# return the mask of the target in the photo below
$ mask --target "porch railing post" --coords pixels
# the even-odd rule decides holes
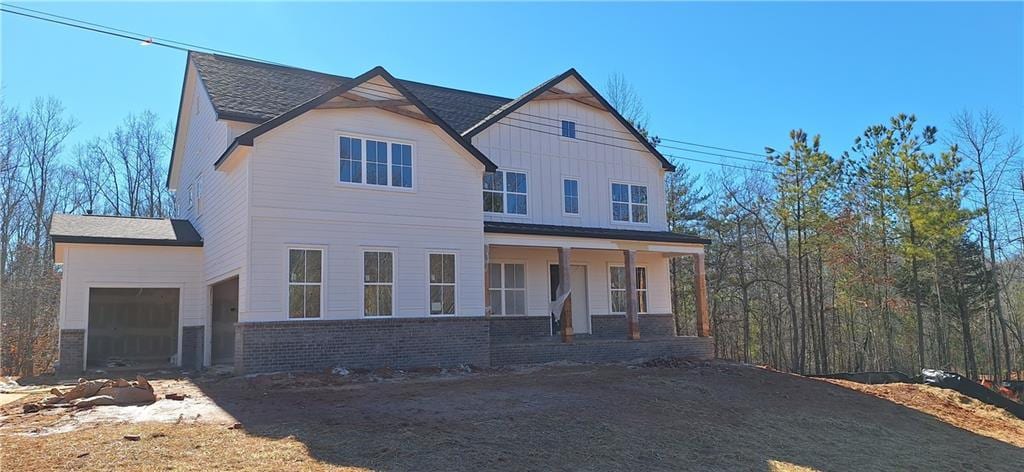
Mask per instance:
[[[693,254],[694,272],[695,279],[694,283],[697,321],[697,335],[701,337],[706,337],[710,336],[710,324],[708,310],[707,292],[704,253]]]
[[[627,339],[634,340],[640,339],[640,335],[638,319],[638,311],[639,297],[637,288],[636,269],[636,250],[624,250],[624,256],[625,260],[626,292],[627,305],[626,310],[627,332]]]
[[[558,251],[559,261],[559,286],[558,295],[569,293],[565,300],[560,313],[560,320],[562,341],[566,343],[572,343],[574,339],[574,332],[572,324],[572,304],[571,281],[571,268],[570,261],[571,249],[567,247],[559,247]]]

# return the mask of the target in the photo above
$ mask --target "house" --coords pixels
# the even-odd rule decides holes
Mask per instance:
[[[192,51],[187,58],[168,180],[180,220],[57,214],[49,226],[57,264],[62,264],[59,367],[67,373],[95,366],[175,364],[191,369],[221,363],[233,364],[237,373],[332,367],[496,365],[558,360],[614,360],[666,355],[706,358],[712,356],[704,281],[704,238],[667,231],[664,177],[675,168],[575,70],[569,70],[512,99],[397,79],[380,66],[352,78]],[[697,337],[677,336],[669,289],[669,260],[674,257],[689,257],[696,266]]]

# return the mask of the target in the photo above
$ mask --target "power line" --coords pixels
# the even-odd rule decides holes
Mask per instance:
[[[743,151],[720,147],[713,146],[678,140],[667,138],[658,137],[663,141],[665,141],[694,146],[730,152],[755,156],[765,158],[769,157],[766,154]]]

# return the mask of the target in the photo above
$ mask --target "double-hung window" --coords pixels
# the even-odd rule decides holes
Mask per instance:
[[[322,285],[322,250],[317,249],[289,248],[288,311],[289,318],[317,318],[321,317]]]
[[[626,289],[627,285],[626,280],[626,271],[624,266],[611,266],[609,269],[609,282],[611,309],[612,313],[626,313],[628,294]],[[647,313],[647,280],[645,267],[636,267],[635,281],[638,294],[638,313]]]
[[[527,215],[527,178],[525,173],[512,171],[496,171],[492,173],[485,173],[483,180],[483,208],[485,212]]]
[[[489,277],[489,302],[493,314],[502,315],[526,315],[525,300],[525,265],[520,263],[492,263],[488,265]]]
[[[580,213],[579,202],[579,181],[575,179],[563,179],[563,210],[565,214],[577,215]]]
[[[456,311],[456,280],[455,253],[430,253],[428,256],[429,298],[430,315],[454,315]]]
[[[342,182],[386,187],[413,188],[413,154],[411,145],[374,139],[366,139],[344,136],[340,136],[339,141],[340,175],[338,179]]]
[[[612,215],[613,221],[619,222],[648,223],[648,209],[647,186],[625,184],[621,183],[612,183]]]
[[[364,286],[363,290],[364,316],[370,317],[381,316],[393,316],[394,275],[394,254],[389,251],[367,251],[363,253],[364,257],[363,270]]]

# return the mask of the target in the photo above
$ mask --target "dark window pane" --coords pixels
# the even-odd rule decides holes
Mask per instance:
[[[380,277],[378,282],[389,283],[393,282],[393,254],[389,252],[381,252],[379,255],[379,264],[380,262],[379,271]]]
[[[625,274],[625,269],[622,267],[610,267],[610,285],[612,289],[625,289],[626,285]]]
[[[492,173],[485,173],[483,179],[483,189],[488,190],[492,190],[499,191],[503,190],[503,174],[500,170]]]
[[[634,186],[630,187],[632,188],[631,197],[633,203],[647,204],[647,186]]]
[[[486,191],[483,193],[484,201],[484,211],[499,213],[503,212],[504,205],[503,204],[503,194],[496,192],[490,192]]]
[[[640,223],[646,223],[648,220],[647,209],[647,205],[632,205],[632,221]]]
[[[430,286],[430,314],[441,314],[443,309],[442,294],[442,286],[436,285]]]
[[[642,291],[638,293],[638,313],[647,313],[647,291]]]
[[[492,310],[492,314],[503,314],[501,296],[501,290],[495,289],[491,289],[488,294],[489,298],[489,304]]]
[[[636,267],[636,280],[637,278],[636,284],[638,289],[646,290],[647,288],[646,269],[643,267]]]
[[[455,287],[449,285],[442,287],[443,301],[443,305],[442,314],[455,314]]]
[[[304,310],[304,293],[302,285],[290,285],[289,288],[289,309],[288,307],[289,318],[300,318],[304,316],[303,312]]]
[[[318,285],[308,285],[304,287],[305,289],[305,301],[306,305],[305,310],[305,317],[320,317],[320,295],[321,287]]]
[[[304,282],[305,264],[305,259],[304,255],[305,251],[298,249],[289,250],[289,282]]]
[[[550,297],[550,301],[556,300],[557,291],[560,281],[560,273],[558,265],[553,264],[549,266]]]
[[[373,285],[366,285],[364,288],[364,314],[367,316],[376,316],[379,314],[378,303],[378,290],[379,286]]]
[[[429,257],[429,278],[431,283],[440,283],[442,276],[442,254],[431,254]]]
[[[613,221],[630,221],[629,204],[625,203],[613,203]]]
[[[443,264],[442,268],[443,272],[442,282],[447,283],[455,283],[455,256],[452,254],[443,254],[442,256]]]
[[[379,281],[378,266],[379,262],[379,253],[373,252],[366,252],[364,255],[364,282],[375,282]]]
[[[612,312],[620,313],[626,311],[626,295],[625,291],[621,290],[615,290],[611,292],[611,306]]]
[[[507,213],[512,214],[519,214],[523,215],[527,214],[527,200],[525,195],[507,194],[508,206]]]
[[[393,314],[392,299],[392,286],[386,285],[378,286],[379,292],[378,304],[379,308],[379,314],[385,316],[390,316]]]
[[[613,202],[629,202],[629,186],[622,184],[612,184],[612,198]]]
[[[321,282],[322,266],[321,260],[322,256],[322,252],[318,250],[304,250],[306,261],[305,278],[304,282],[317,283]]]

